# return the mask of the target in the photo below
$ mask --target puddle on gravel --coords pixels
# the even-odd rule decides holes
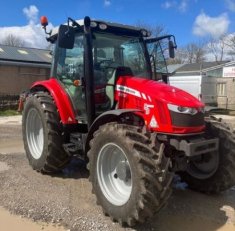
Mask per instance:
[[[0,230],[9,231],[42,231],[40,230],[47,231],[64,231],[66,230],[62,227],[57,226],[52,224],[49,224],[41,222],[34,222],[30,220],[25,218],[21,218],[20,216],[13,215],[11,214],[6,210],[1,207],[0,208],[0,225],[1,229]]]
[[[10,169],[10,167],[7,163],[3,162],[0,161],[0,172],[6,171]]]
[[[10,139],[0,139],[0,153],[3,154],[9,154],[17,152],[24,152],[23,142],[22,139],[17,137],[14,137]]]

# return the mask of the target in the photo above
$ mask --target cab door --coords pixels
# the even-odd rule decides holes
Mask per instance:
[[[56,77],[66,91],[69,96],[71,100],[76,117],[80,121],[86,123],[87,119],[85,93],[84,87],[82,83],[84,76],[84,36],[81,34],[75,34],[75,40],[74,45],[72,49],[67,49],[57,46],[55,50],[55,55],[53,69],[53,76]]]

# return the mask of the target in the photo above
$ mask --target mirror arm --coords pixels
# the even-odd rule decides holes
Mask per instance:
[[[70,27],[69,23],[72,22],[72,26],[74,27],[77,26],[75,27],[80,27],[80,25],[73,19],[69,17],[68,16],[67,23],[68,29],[65,33],[65,34],[69,33],[70,29]]]
[[[46,26],[41,27],[44,29],[45,33],[46,34],[50,36],[51,36],[52,32],[52,31],[51,29],[48,33]]]
[[[72,26],[80,27],[80,25],[73,19],[69,17],[68,18],[68,25],[69,27],[69,22],[72,22]]]

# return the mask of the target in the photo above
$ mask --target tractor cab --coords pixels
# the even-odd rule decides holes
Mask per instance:
[[[77,120],[84,124],[90,119],[86,116],[89,114],[94,118],[106,111],[117,108],[118,106],[114,96],[115,87],[118,77],[123,76],[133,76],[148,79],[159,79],[167,70],[164,55],[164,51],[161,46],[164,39],[171,41],[171,54],[175,47],[171,39],[172,35],[156,38],[148,39],[149,33],[143,29],[114,23],[110,23],[97,20],[91,20],[87,19],[75,21],[69,18],[67,25],[62,25],[54,30],[48,40],[55,44],[53,65],[52,68],[52,76],[57,79],[66,91],[71,100]],[[85,96],[90,90],[95,93],[90,97]],[[89,104],[95,104],[95,107],[89,112]],[[88,91],[85,90],[88,86]]]

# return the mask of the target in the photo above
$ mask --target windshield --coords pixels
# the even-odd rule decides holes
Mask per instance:
[[[134,37],[119,36],[111,34],[94,33],[93,37],[94,59],[94,63],[95,67],[104,68],[112,67],[113,68],[117,67],[122,66],[126,67],[130,69],[134,76],[144,77],[145,78],[149,78],[150,74],[147,68],[146,57],[145,57],[143,41],[141,39]]]

